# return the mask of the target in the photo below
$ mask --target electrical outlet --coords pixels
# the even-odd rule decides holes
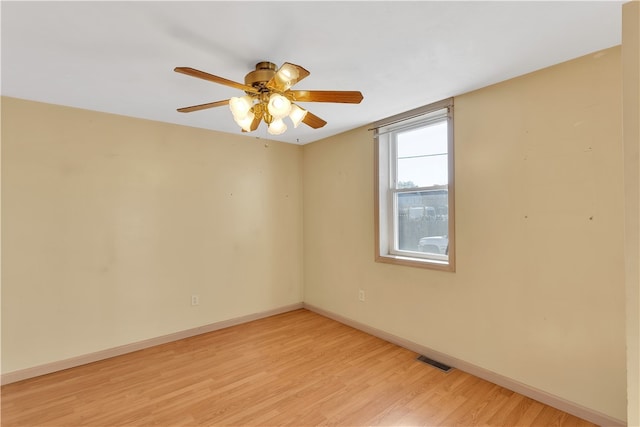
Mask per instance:
[[[365,291],[361,289],[360,289],[358,293],[358,297],[359,301],[364,302],[365,300]]]
[[[197,295],[192,295],[191,298],[191,305],[194,306],[200,305],[199,304],[199,296]]]

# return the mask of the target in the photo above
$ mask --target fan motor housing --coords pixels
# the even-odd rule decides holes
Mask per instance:
[[[253,87],[260,88],[264,88],[265,84],[275,75],[276,71],[276,65],[270,62],[264,61],[256,64],[255,70],[248,73],[245,77],[245,84]]]

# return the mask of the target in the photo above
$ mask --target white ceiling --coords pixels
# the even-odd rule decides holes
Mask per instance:
[[[3,95],[233,133],[241,134],[226,106],[189,113],[176,113],[176,108],[220,100],[243,94],[238,90],[173,72],[176,66],[190,66],[240,83],[259,61],[267,60],[280,65],[286,61],[301,65],[312,73],[294,89],[333,90],[360,90],[365,97],[361,104],[304,103],[300,104],[329,123],[316,131],[304,125],[276,137],[267,134],[264,123],[252,136],[303,144],[351,129],[442,99],[460,94],[621,43],[621,1],[521,1],[481,2],[437,1],[270,2],[220,1],[61,2],[1,1],[1,91]]]

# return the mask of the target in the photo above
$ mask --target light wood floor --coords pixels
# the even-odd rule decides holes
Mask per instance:
[[[129,426],[232,425],[242,426],[271,425],[415,425],[448,426],[493,425],[500,426],[588,426],[592,424],[457,370],[445,373],[416,360],[417,354],[306,310],[287,313],[13,384],[2,386],[2,426]]]

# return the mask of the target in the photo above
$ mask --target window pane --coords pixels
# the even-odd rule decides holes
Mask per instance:
[[[396,223],[397,227],[398,250],[406,251],[421,252],[446,256],[448,252],[448,189],[425,191],[396,193],[397,213]]]
[[[447,150],[448,138],[446,120],[428,126],[397,133],[397,181],[396,188],[406,188],[423,187],[448,184],[448,163]]]

